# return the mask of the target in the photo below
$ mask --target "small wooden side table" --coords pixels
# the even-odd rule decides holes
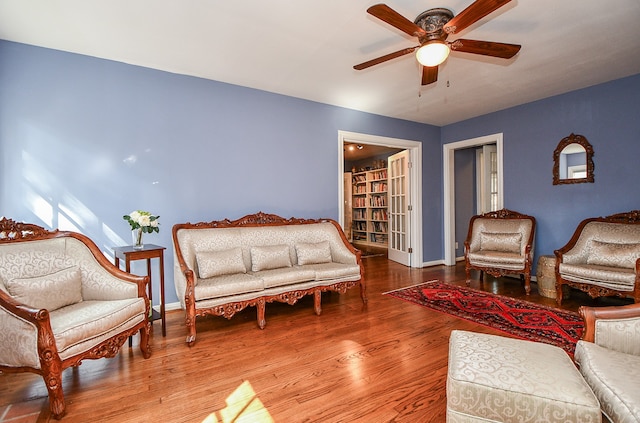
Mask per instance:
[[[135,249],[131,246],[114,247],[115,265],[119,267],[121,259],[125,261],[125,271],[130,273],[130,262],[137,260],[146,259],[147,263],[147,274],[150,279],[148,287],[148,296],[153,306],[151,274],[151,258],[159,258],[160,292],[161,297],[160,308],[160,313],[158,318],[155,310],[152,311],[152,320],[161,319],[162,327],[162,335],[166,337],[165,303],[164,284],[164,262],[163,258],[165,247],[151,244],[144,244],[143,249]]]

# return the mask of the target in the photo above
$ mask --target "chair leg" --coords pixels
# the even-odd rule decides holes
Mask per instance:
[[[263,297],[258,300],[256,307],[257,309],[257,315],[258,325],[260,329],[264,329],[265,325],[266,327],[265,310],[266,306],[266,302]]]
[[[470,268],[469,267],[465,267],[466,279],[466,285],[469,286],[470,286],[471,278]]]
[[[360,283],[360,293],[363,304],[366,304],[368,300],[366,293],[366,287],[363,280],[361,280]]]
[[[144,327],[140,329],[140,349],[145,360],[151,356],[151,349],[149,339],[150,341],[150,329],[151,323],[147,321]],[[130,342],[132,337],[129,337]]]
[[[321,315],[322,310],[321,303],[321,290],[317,288],[314,292],[314,310],[317,316]]]
[[[525,274],[521,274],[521,278],[524,282],[524,286],[526,295],[530,295],[531,288],[530,283],[531,278],[529,273]]]
[[[563,294],[562,283],[558,283],[556,280],[556,302],[558,306],[561,306],[563,297]]]
[[[50,410],[53,417],[57,420],[61,419],[66,414],[66,409],[62,387],[61,368],[61,363],[49,363],[51,364],[42,368],[42,375],[48,391]]]

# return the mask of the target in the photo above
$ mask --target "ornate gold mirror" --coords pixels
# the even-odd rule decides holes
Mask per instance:
[[[573,134],[573,133],[561,140],[554,152],[553,183],[555,185],[559,184],[592,183],[594,182],[593,148],[584,136]]]

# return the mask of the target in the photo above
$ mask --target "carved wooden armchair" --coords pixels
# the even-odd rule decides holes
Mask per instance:
[[[465,249],[466,284],[470,284],[472,268],[480,271],[480,280],[482,280],[484,271],[496,277],[511,274],[519,274],[524,282],[526,295],[530,294],[530,284],[533,255],[533,248],[536,222],[534,217],[506,209],[473,216],[470,221],[467,238],[464,243]]]
[[[562,286],[566,285],[587,292],[592,298],[606,296],[632,297],[636,303],[640,302],[640,210],[636,210],[604,217],[584,219],[579,225],[567,245],[555,251],[556,259],[556,300],[559,305],[562,301]]]
[[[3,217],[0,221],[0,372],[33,372],[42,376],[48,391],[51,413],[57,420],[65,414],[65,404],[62,386],[62,370],[72,366],[78,366],[82,360],[115,356],[128,337],[139,331],[141,335],[140,348],[145,359],[150,356],[149,336],[150,324],[147,317],[150,307],[145,288],[149,278],[128,274],[115,267],[88,237],[74,232],[50,231],[33,224],[19,223]]]
[[[604,307],[581,307],[579,311],[585,323],[585,330],[581,340],[576,344],[575,359],[584,378],[599,400],[602,411],[611,422],[633,422],[640,421],[640,304],[632,304],[624,306]]]

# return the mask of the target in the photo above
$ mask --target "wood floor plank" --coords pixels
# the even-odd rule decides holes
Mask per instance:
[[[145,361],[136,345],[130,350],[126,345],[114,359],[86,361],[78,368],[66,370],[62,376],[67,408],[63,422],[140,422],[144,421],[201,422],[212,413],[220,422],[230,396],[249,402],[250,408],[262,403],[275,422],[444,422],[448,343],[451,330],[460,329],[499,334],[496,330],[421,307],[383,294],[388,291],[436,279],[464,286],[464,268],[462,264],[453,267],[437,266],[421,269],[410,269],[379,256],[364,259],[369,301],[364,307],[356,289],[343,294],[327,293],[322,296],[323,312],[321,316],[314,315],[312,297],[305,297],[297,305],[267,304],[266,329],[257,329],[255,309],[247,309],[228,320],[217,316],[197,321],[198,338],[194,348],[186,347],[183,311],[167,312],[167,337],[161,337],[159,322],[155,322],[151,358]],[[46,390],[40,377],[32,374],[0,374],[0,406],[46,397]],[[474,280],[471,287],[518,298],[525,299],[524,290],[518,279],[488,277],[482,282]],[[573,291],[571,298],[563,302],[563,308],[576,311],[580,304],[611,305],[622,300],[594,300]],[[530,301],[555,307],[555,300],[539,296],[534,282]],[[39,421],[51,421],[48,409],[41,413]],[[253,388],[245,392],[233,392],[244,386]]]

